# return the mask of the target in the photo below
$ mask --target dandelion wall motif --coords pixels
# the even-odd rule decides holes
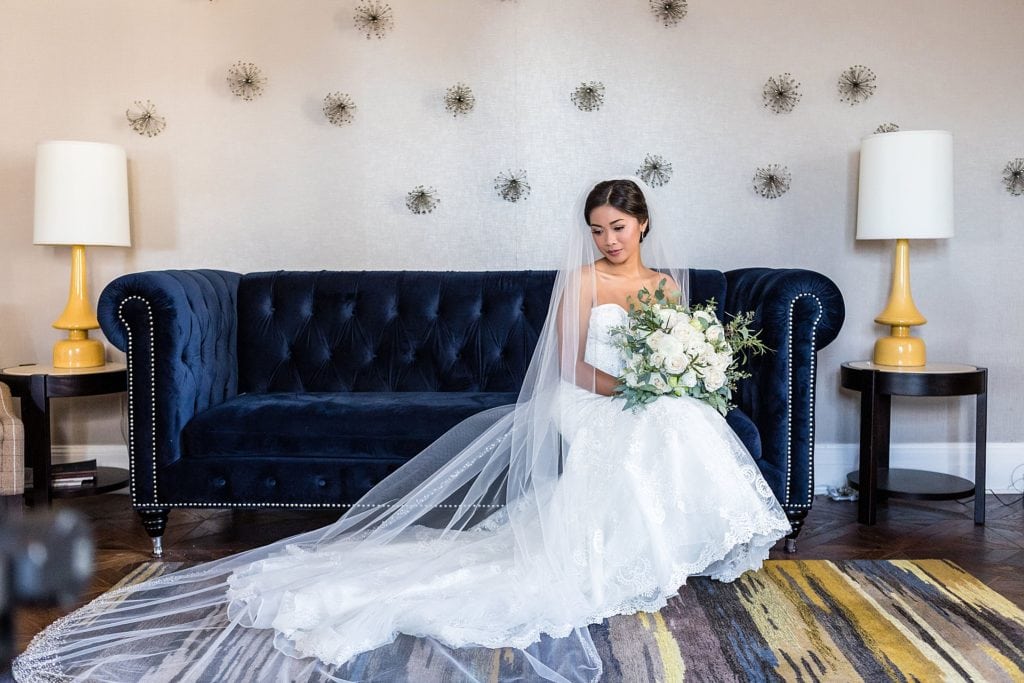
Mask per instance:
[[[368,40],[374,36],[381,40],[394,25],[394,19],[392,10],[389,5],[375,0],[371,0],[357,4],[353,18],[355,26],[360,32],[364,32]]]
[[[132,130],[143,136],[152,137],[160,134],[167,127],[165,118],[157,115],[155,105],[151,102],[138,100],[133,103],[133,108],[126,109],[126,117]]]
[[[887,122],[881,124],[876,128],[874,132],[875,134],[895,132],[899,131],[900,128],[898,124],[893,122]]]
[[[354,115],[357,108],[351,97],[347,93],[336,92],[327,95],[324,101],[323,112],[328,121],[333,124],[339,126],[344,126],[352,123],[354,119]]]
[[[756,192],[764,198],[773,199],[780,197],[790,189],[791,181],[791,174],[787,168],[779,164],[771,164],[765,167],[757,168],[753,180],[753,186]]]
[[[257,65],[247,62],[238,62],[229,68],[227,80],[232,93],[243,100],[250,101],[261,95],[267,80]]]
[[[455,117],[466,115],[472,111],[475,106],[475,97],[470,87],[460,82],[449,88],[448,88],[444,99],[446,110]]]
[[[656,17],[666,27],[671,27],[677,25],[686,15],[688,8],[688,3],[684,0],[650,0],[650,8],[652,12]]]
[[[659,187],[668,183],[673,173],[673,169],[672,164],[659,155],[647,154],[641,167],[636,171],[636,175],[642,179],[648,186],[655,187]]]
[[[864,65],[855,65],[842,72],[838,81],[838,88],[841,100],[849,102],[851,106],[862,103],[872,96],[876,88],[876,77],[873,71]]]
[[[581,83],[573,92],[570,97],[574,105],[579,109],[583,111],[596,111],[602,106],[604,98],[605,87],[602,82],[593,81]]]
[[[785,73],[770,77],[766,82],[762,91],[764,106],[777,114],[790,113],[803,96],[799,91],[800,83],[793,79],[790,73]]]
[[[530,194],[531,188],[527,181],[526,172],[521,169],[515,172],[509,170],[498,175],[495,180],[494,187],[498,194],[504,200],[514,203],[527,198]]]
[[[1024,196],[1024,158],[1016,158],[1007,163],[1003,171],[1003,181],[1006,188],[1009,193],[1014,196]]]
[[[440,201],[435,188],[423,186],[417,186],[407,194],[406,201],[407,208],[414,214],[424,214],[431,213],[436,208]]]

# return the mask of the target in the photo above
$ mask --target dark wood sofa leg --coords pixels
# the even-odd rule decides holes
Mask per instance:
[[[808,510],[804,509],[805,510],[787,511],[787,516],[791,524],[791,533],[786,536],[785,543],[785,552],[790,553],[797,553],[796,539],[802,529],[805,519],[808,514]]]
[[[157,558],[161,558],[163,554],[162,539],[168,520],[170,508],[146,508],[136,510],[142,521],[143,526],[152,540],[153,546],[153,557]]]

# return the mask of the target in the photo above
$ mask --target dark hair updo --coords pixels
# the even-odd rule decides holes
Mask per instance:
[[[590,225],[590,216],[594,209],[604,206],[610,206],[635,218],[641,223],[647,222],[647,226],[641,237],[641,242],[650,232],[649,213],[645,197],[641,189],[634,181],[627,179],[613,179],[598,183],[587,196],[584,209],[584,219],[586,224]]]

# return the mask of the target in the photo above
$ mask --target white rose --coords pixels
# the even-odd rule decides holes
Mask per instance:
[[[671,389],[661,374],[656,374],[651,377],[649,382],[659,394],[669,393],[667,392]]]
[[[676,355],[669,356],[665,359],[664,366],[665,370],[673,374],[678,374],[683,372],[689,364],[689,358],[683,354],[678,354]]]
[[[712,392],[717,390],[724,386],[726,380],[725,373],[713,367],[708,367],[703,374],[705,389]]]
[[[702,335],[698,334],[694,334],[686,343],[686,353],[692,357],[697,357],[707,344],[703,339]]]
[[[625,375],[625,382],[628,387],[635,388],[639,386],[640,384],[638,375],[634,372],[630,372]]]
[[[671,337],[685,344],[697,333],[689,324],[688,320],[684,322],[680,321],[672,328],[670,333]]]
[[[713,342],[719,342],[724,340],[724,330],[721,325],[713,324],[705,331],[705,335],[708,341]]]
[[[666,358],[665,354],[660,351],[651,354],[649,361],[651,365],[655,368],[660,368],[664,365]]]
[[[685,372],[680,378],[680,382],[684,387],[691,388],[696,386],[698,378],[694,370],[690,369]]]
[[[669,308],[658,310],[659,320],[662,326],[669,329],[673,326],[677,314],[675,310]]]
[[[705,311],[695,311],[692,318],[700,323],[699,329],[706,329],[715,323],[717,319],[712,313]]]
[[[732,357],[730,353],[717,353],[711,360],[711,365],[724,373],[728,368],[732,361]]]
[[[647,346],[654,351],[659,350],[664,339],[668,337],[665,333],[659,330],[657,330],[650,334],[646,339]]]
[[[676,356],[684,354],[686,350],[685,345],[673,337],[666,335],[659,346],[659,350],[666,356]]]

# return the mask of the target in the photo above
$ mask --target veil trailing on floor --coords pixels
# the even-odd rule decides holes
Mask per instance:
[[[589,613],[590,598],[578,583],[559,580],[572,571],[568,548],[573,547],[572,530],[551,507],[565,458],[570,458],[575,408],[561,397],[566,384],[592,390],[597,373],[582,356],[596,291],[593,263],[598,256],[582,209],[591,184],[582,195],[566,228],[568,249],[554,285],[546,319],[516,404],[478,414],[458,425],[368,493],[334,524],[250,551],[111,591],[41,632],[14,665],[17,679],[112,681],[159,680],[206,681],[255,680],[391,681],[421,670],[423,681],[442,669],[467,680],[518,680],[593,681],[601,675],[601,660],[587,626],[616,612]],[[528,567],[530,576],[548,576],[540,606],[520,623],[492,632],[464,625],[486,623],[487,614],[471,614],[475,610],[493,609],[494,601],[477,599],[464,572],[501,572],[509,593],[533,589],[515,581]],[[632,178],[648,201],[650,231],[641,248],[643,260],[685,288],[688,279],[679,254],[680,236],[653,212],[652,191],[637,178]],[[393,598],[401,594],[403,610],[415,612],[419,592],[435,606],[452,586],[442,619],[424,617],[412,632],[390,633],[391,642],[359,642],[358,634],[374,632]],[[493,557],[493,543],[506,543],[503,563],[478,564],[476,557]],[[506,604],[519,605],[522,597],[512,593]]]

